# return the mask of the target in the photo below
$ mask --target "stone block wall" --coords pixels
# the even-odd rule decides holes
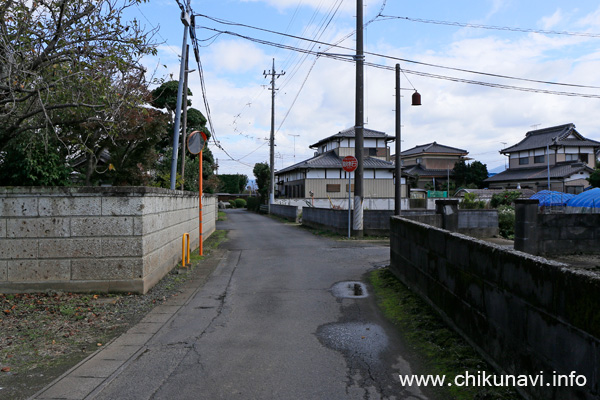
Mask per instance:
[[[532,399],[597,399],[600,394],[600,275],[591,272],[571,269],[566,265],[527,254],[409,220],[393,217],[391,223],[391,268],[395,275],[436,309],[444,319],[460,333],[491,362],[508,374],[519,375],[527,374],[536,375],[543,371],[545,385],[522,387]],[[583,388],[551,385],[553,373],[569,375],[572,371],[585,377],[587,383]]]
[[[181,260],[181,236],[188,231],[194,249],[198,244],[198,194],[156,188],[134,187],[95,187],[61,188],[18,187],[14,188],[0,188],[0,292],[31,292],[49,289],[72,291],[114,291],[144,293]],[[205,240],[215,229],[216,211],[216,198],[204,197],[203,202],[203,229]]]

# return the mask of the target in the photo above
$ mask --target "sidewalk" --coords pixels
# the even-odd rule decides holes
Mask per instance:
[[[146,344],[166,325],[172,320],[179,310],[189,302],[202,288],[214,271],[226,261],[228,252],[225,250],[215,249],[209,257],[202,261],[204,268],[197,268],[189,281],[185,283],[180,294],[176,297],[171,298],[164,304],[157,306],[151,311],[138,323],[121,336],[116,338],[69,370],[50,384],[31,397],[29,399],[62,399],[91,399],[96,395],[117,376],[130,363],[146,351]]]

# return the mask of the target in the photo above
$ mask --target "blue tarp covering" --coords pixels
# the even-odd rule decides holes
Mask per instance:
[[[545,190],[541,190],[543,191],[538,192],[530,197],[532,199],[539,199],[539,206],[563,206],[567,204],[568,200],[576,196],[573,194],[569,194],[561,192]]]
[[[600,208],[600,188],[593,188],[595,189],[588,190],[574,197],[567,202],[567,206],[572,207]]]

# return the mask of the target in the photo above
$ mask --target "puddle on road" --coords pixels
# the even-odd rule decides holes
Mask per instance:
[[[364,298],[368,297],[367,287],[362,283],[357,281],[347,281],[345,282],[340,282],[333,285],[330,290],[335,297],[340,298]]]
[[[347,356],[358,357],[368,364],[373,364],[379,360],[379,354],[385,350],[388,345],[388,337],[382,328],[376,324],[348,322],[350,323],[335,323],[323,325],[319,327],[316,334],[319,339],[325,346],[343,353]]]

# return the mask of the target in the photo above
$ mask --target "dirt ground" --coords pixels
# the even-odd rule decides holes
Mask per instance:
[[[179,294],[184,284],[191,279],[206,279],[218,262],[218,243],[225,239],[222,235],[214,239],[215,243],[209,244],[211,237],[205,245],[205,259],[199,263],[200,257],[192,257],[194,268],[175,268],[145,295],[125,294],[81,294],[50,291],[31,294],[0,294],[0,399],[27,399],[79,362],[137,323],[156,306]]]

